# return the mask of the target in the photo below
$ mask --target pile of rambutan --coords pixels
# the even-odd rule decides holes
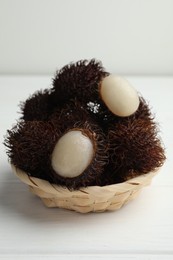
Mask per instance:
[[[69,64],[57,72],[53,80],[51,88],[36,92],[21,104],[21,111],[22,115],[15,126],[8,132],[5,141],[10,162],[18,168],[24,171],[30,176],[36,177],[67,188],[71,190],[89,186],[102,186],[119,183],[140,175],[145,174],[158,168],[163,164],[165,159],[164,150],[158,134],[159,130],[153,116],[147,103],[141,95],[132,87],[128,81],[118,76],[109,74],[103,67],[101,63],[93,59],[89,61],[84,60]]]

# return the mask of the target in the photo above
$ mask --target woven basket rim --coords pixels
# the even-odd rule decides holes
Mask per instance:
[[[113,211],[118,209],[136,197],[141,189],[146,186],[150,184],[152,179],[157,173],[159,169],[137,177],[128,180],[122,183],[114,184],[103,186],[90,186],[81,188],[77,190],[70,190],[66,187],[60,186],[41,179],[29,176],[27,173],[18,168],[13,165],[11,165],[14,172],[20,180],[29,186],[31,192],[41,198],[46,207],[55,207],[67,209],[79,212],[81,213],[96,212]]]
[[[142,184],[144,181],[145,183],[147,179],[152,179],[158,172],[160,168],[156,169],[155,170],[150,172],[130,179],[124,182],[120,183],[113,184],[109,185],[101,186],[92,186],[82,187],[77,190],[69,190],[67,187],[51,183],[50,182],[39,178],[33,177],[29,175],[24,171],[17,167],[12,164],[11,165],[13,171],[18,177],[21,181],[28,185],[37,188],[41,188],[39,189],[45,190],[44,187],[51,186],[52,186],[54,190],[67,192],[72,193],[80,192],[80,191],[88,193],[93,190],[96,189],[101,192],[102,191],[106,189],[116,188],[116,187],[121,189],[121,187],[127,186],[127,190],[128,188],[128,186],[143,186]]]

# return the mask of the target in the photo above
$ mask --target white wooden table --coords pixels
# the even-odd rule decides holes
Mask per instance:
[[[51,77],[47,76],[13,77],[1,76],[0,79],[0,259],[95,259],[150,259],[173,259],[173,77],[127,77],[151,104],[157,119],[160,123],[161,131],[161,135],[165,144],[167,153],[167,160],[159,175],[154,178],[151,186],[144,188],[140,195],[133,201],[116,212],[94,213],[84,215],[66,210],[46,208],[39,199],[30,193],[27,186],[20,182],[13,174],[8,162],[5,152],[5,148],[2,142],[7,129],[11,129],[12,125],[20,115],[18,105],[20,101],[26,99],[28,95],[41,88],[49,87],[51,83]]]

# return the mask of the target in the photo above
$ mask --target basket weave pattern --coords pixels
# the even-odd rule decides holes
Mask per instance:
[[[108,210],[110,211],[119,209],[125,204],[136,197],[140,190],[145,186],[149,185],[153,177],[156,175],[157,171],[151,172],[147,174],[139,176],[122,183],[105,186],[102,187],[98,186],[92,186],[74,191],[69,191],[67,188],[52,184],[47,181],[33,177],[29,176],[23,171],[19,169],[12,165],[13,170],[20,179],[26,184],[30,186],[30,191],[41,198],[44,203],[47,207],[56,207],[63,208],[76,211],[81,213],[96,212],[102,212]]]

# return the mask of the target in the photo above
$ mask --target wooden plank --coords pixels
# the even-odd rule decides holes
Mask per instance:
[[[0,161],[1,170],[0,179],[0,259],[28,259],[54,259],[58,257],[61,259],[116,259],[137,259],[142,260],[159,259],[173,259],[173,205],[172,201],[173,195],[172,161],[173,134],[173,116],[171,112],[173,107],[173,78],[153,78],[129,77],[129,79],[150,102],[157,112],[157,118],[161,123],[163,139],[166,147],[167,155],[168,159],[161,171],[154,179],[151,186],[144,188],[140,195],[133,201],[116,212],[112,212],[82,215],[77,213],[59,209],[49,209],[45,207],[39,199],[29,192],[27,187],[18,180],[13,174],[8,163],[3,144],[4,136],[7,128],[11,128],[11,126],[20,115],[17,114],[19,101],[26,98],[36,90],[47,87],[50,83],[50,77],[0,77],[0,88],[1,92],[0,99],[1,108],[0,113],[0,154],[1,152]]]

